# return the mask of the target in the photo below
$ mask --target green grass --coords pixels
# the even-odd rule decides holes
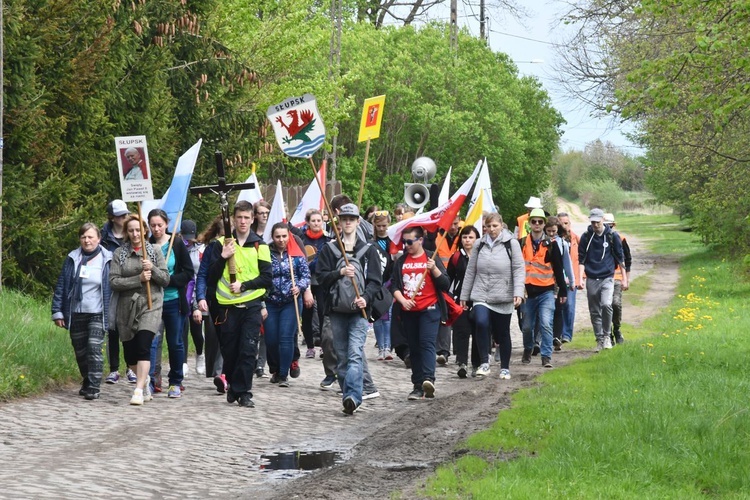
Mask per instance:
[[[57,328],[52,321],[49,303],[42,303],[16,292],[5,290],[0,295],[0,373],[0,400],[40,393],[46,390],[79,380],[79,376],[73,351],[67,330]]]
[[[653,269],[631,280],[629,284],[629,288],[626,293],[623,294],[623,300],[628,304],[635,306],[639,306],[643,305],[644,297],[650,288],[652,283],[654,270]]]
[[[633,218],[630,233],[650,233],[656,250],[683,254],[678,295],[668,309],[627,333],[629,343],[542,375],[539,385],[519,392],[512,397],[511,409],[501,412],[493,427],[470,437],[465,445],[477,452],[439,469],[422,492],[436,498],[649,498],[750,497],[750,413],[747,402],[750,391],[750,368],[745,361],[750,353],[746,336],[750,329],[750,284],[737,279],[736,262],[723,261],[695,243],[691,235],[680,231],[667,219],[648,224],[647,219]]]

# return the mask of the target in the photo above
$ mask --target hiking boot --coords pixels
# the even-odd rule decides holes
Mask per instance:
[[[181,392],[180,386],[176,385],[170,385],[168,389],[168,393],[167,393],[169,398],[181,398],[182,395]]]
[[[433,382],[429,380],[425,380],[422,384],[422,391],[423,389],[425,399],[434,399],[435,389],[434,384]]]
[[[195,370],[198,375],[206,375],[205,356],[204,354],[199,354],[201,355],[196,355],[196,366]]]
[[[535,356],[539,355],[540,351],[540,347],[539,343],[535,343],[532,351],[532,355]]]
[[[298,361],[293,361],[290,366],[289,375],[293,378],[297,378],[300,376],[301,372]]]
[[[137,383],[137,377],[133,370],[129,369],[128,369],[126,373],[126,377],[128,381],[128,382],[133,384]]]
[[[490,367],[489,363],[482,363],[476,371],[476,376],[486,376],[490,374]]]
[[[238,404],[242,407],[253,408],[256,406],[255,405],[252,399],[249,394],[242,394],[238,399]]]
[[[551,358],[542,356],[542,366],[545,368],[552,368],[551,359]]]
[[[114,371],[109,373],[105,380],[105,383],[110,384],[115,384],[119,381],[120,377],[119,373],[116,371]]]
[[[321,381],[320,386],[320,388],[324,390],[329,390],[333,388],[336,383],[336,376],[332,375],[328,376],[327,376]]]
[[[609,336],[605,336],[603,340],[603,349],[612,349],[613,347],[612,341],[610,340]]]
[[[465,379],[467,376],[467,365],[465,364],[460,364],[457,374],[459,378]]]
[[[226,378],[224,374],[222,374],[219,376],[214,377],[213,381],[216,388],[217,392],[221,394],[225,393],[227,390],[227,383]]]
[[[442,354],[439,354],[436,359],[437,363],[438,364],[442,366],[446,364],[447,362],[446,356]]]
[[[408,396],[408,400],[421,400],[424,396],[424,392],[422,388],[420,387],[415,386],[413,390]]]
[[[523,364],[530,364],[531,362],[532,350],[530,349],[524,349],[523,355],[522,356],[522,360],[521,360]]]
[[[554,338],[553,340],[554,350],[557,351],[561,351],[562,349],[562,343],[561,339],[557,338]]]
[[[352,415],[356,410],[359,405],[356,402],[353,397],[347,396],[343,401],[343,413],[348,415]]]
[[[279,387],[288,388],[289,386],[289,382],[287,377],[285,377],[279,379]]]
[[[509,380],[511,379],[511,375],[509,369],[501,369],[500,372],[500,377],[498,377],[502,380]]]
[[[314,348],[308,348],[305,355],[305,358],[309,359],[313,359],[316,357],[316,353]]]

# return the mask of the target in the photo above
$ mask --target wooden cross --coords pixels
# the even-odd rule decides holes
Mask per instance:
[[[222,153],[218,149],[215,153],[215,160],[218,178],[218,183],[215,185],[199,186],[190,188],[192,194],[200,195],[206,193],[212,193],[220,196],[220,205],[223,224],[225,241],[232,238],[228,198],[229,193],[235,190],[251,189],[255,188],[255,183],[239,183],[227,184],[226,180]],[[231,283],[236,282],[236,267],[233,255],[228,261],[228,265]]]

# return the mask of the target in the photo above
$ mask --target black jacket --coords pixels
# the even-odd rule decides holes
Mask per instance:
[[[369,307],[382,285],[382,278],[380,260],[377,249],[369,243],[370,246],[360,262],[363,269],[366,270],[365,281],[365,290],[360,290],[360,294],[364,297],[368,306],[366,311],[369,318],[370,313],[370,307]],[[328,244],[324,245],[319,254],[315,272],[319,286],[324,290],[330,290],[338,279],[351,279],[340,274],[340,266],[337,265],[340,257],[333,253]],[[364,246],[368,244],[366,242],[358,238],[354,248],[354,255]],[[324,304],[324,310],[328,312],[329,304]],[[346,257],[351,258],[350,253]]]
[[[170,275],[170,279],[167,287],[173,287],[178,289],[179,297],[179,311],[183,316],[192,313],[192,308],[186,296],[186,286],[195,276],[193,264],[188,250],[181,237],[175,236],[172,249],[175,259],[175,264],[174,273]],[[148,241],[156,247],[160,247],[151,236]]]

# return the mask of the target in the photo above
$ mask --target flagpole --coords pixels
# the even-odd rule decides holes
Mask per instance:
[[[358,203],[357,205],[361,207],[362,200],[365,183],[366,173],[368,161],[369,152],[371,139],[367,138],[366,147],[364,160],[364,164],[361,178],[360,191],[359,189]]]
[[[140,224],[142,260],[146,260],[146,247],[147,241],[145,235],[145,230],[143,218],[142,211],[141,201],[138,201],[138,208]],[[150,280],[145,282],[147,294],[147,299],[148,309],[151,310],[152,308],[152,297],[151,293]]]
[[[346,254],[346,250],[343,241],[340,236],[339,231],[337,227],[335,214],[333,213],[326,195],[326,192],[319,179],[317,170],[311,155],[309,161],[313,171],[316,181],[318,185],[327,210],[329,214],[334,234],[346,265],[349,266],[349,261]],[[350,277],[357,298],[358,300],[361,296],[360,292],[354,277]],[[361,313],[364,319],[368,319],[365,309],[360,309]]]
[[[294,301],[297,322],[298,330],[298,335],[302,334],[300,314],[298,301],[299,293],[294,298],[293,303]],[[287,245],[287,252],[290,270],[291,280],[293,289],[296,286],[295,277],[294,278],[293,261]],[[290,232],[290,237],[294,237],[293,236]]]
[[[177,216],[170,239],[170,242],[166,256],[167,266],[173,246],[175,237],[178,231],[177,230],[178,224],[181,224],[182,210],[180,210]]]

